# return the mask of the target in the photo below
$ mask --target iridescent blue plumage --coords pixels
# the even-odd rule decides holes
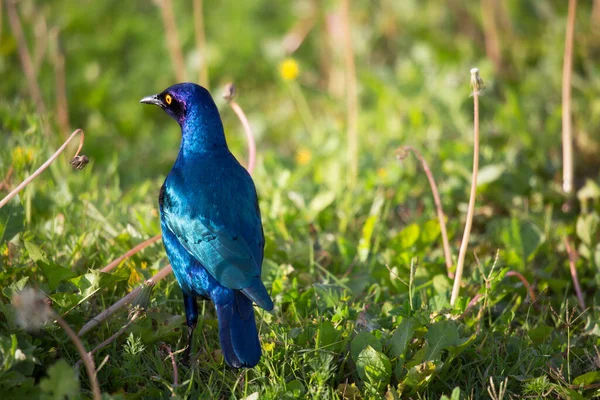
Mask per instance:
[[[196,84],[186,83],[172,86],[160,94],[141,99],[143,103],[159,105],[181,125],[182,139],[179,155],[161,190],[159,200],[163,241],[177,280],[183,291],[190,341],[198,316],[196,296],[214,301],[218,316],[220,342],[226,362],[233,367],[251,367],[257,364],[261,355],[252,302],[269,311],[273,309],[273,303],[260,277],[263,258],[264,238],[256,191],[251,177],[230,152],[227,146],[219,113],[208,91]]]

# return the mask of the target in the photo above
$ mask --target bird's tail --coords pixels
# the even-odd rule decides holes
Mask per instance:
[[[239,291],[235,291],[233,303],[223,304],[215,304],[216,308],[219,325],[219,334],[221,347],[226,363],[234,368],[253,367],[257,364],[261,356],[261,349],[256,326],[252,301]]]

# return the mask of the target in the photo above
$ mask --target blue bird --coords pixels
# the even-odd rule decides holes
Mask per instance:
[[[217,108],[209,92],[201,86],[191,83],[181,83],[168,88],[161,93],[143,98],[141,103],[158,105],[181,125],[182,138],[178,156],[160,191],[159,202],[163,242],[175,276],[182,290],[188,328],[188,342],[184,359],[189,358],[193,334],[198,318],[197,298],[210,299],[215,305],[218,319],[220,343],[226,363],[234,368],[254,367],[262,356],[254,314],[253,303],[268,311],[273,310],[273,303],[261,279],[261,273],[265,242],[257,196],[253,180],[228,149],[221,119]]]

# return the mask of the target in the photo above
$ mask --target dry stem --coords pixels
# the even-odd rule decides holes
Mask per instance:
[[[144,285],[153,285],[168,276],[173,271],[170,264],[158,272],[151,278],[144,283],[135,288],[135,289],[92,319],[85,324],[78,333],[80,337],[82,336],[96,327],[111,316],[117,311],[132,301],[142,289]]]
[[[193,5],[194,21],[195,33],[196,47],[198,54],[202,61],[199,70],[199,83],[207,89],[209,89],[208,67],[207,60],[206,43],[203,10],[203,0],[194,0]]]
[[[346,94],[348,141],[348,154],[350,166],[349,171],[349,181],[351,189],[355,186],[358,173],[358,100],[356,76],[356,71],[352,43],[350,21],[350,9],[349,0],[342,0],[342,9],[344,36],[344,58],[346,74]]]
[[[440,197],[437,185],[428,164],[419,152],[411,146],[404,146],[400,149],[405,152],[410,151],[418,158],[427,177],[430,185],[436,207],[438,219],[440,226],[444,253],[448,276],[453,279],[454,275],[451,271],[453,265],[448,236],[446,227],[445,216],[442,206]],[[397,157],[404,158],[401,153]]]
[[[495,0],[481,0],[481,9],[483,25],[485,44],[486,53],[493,62],[495,67],[496,73],[502,72],[502,58],[500,42],[497,24],[496,21],[497,7],[495,7]]]
[[[136,310],[127,323],[116,333],[98,345],[92,350],[89,352],[90,356],[91,356],[97,352],[111,343],[124,333],[133,322],[142,314],[143,310]]]
[[[83,145],[84,141],[84,132],[80,129],[76,129],[71,135],[63,144],[46,162],[24,181],[8,194],[5,198],[0,201],[0,208],[7,204],[14,196],[24,188],[47,168],[64,150],[74,137],[80,134],[80,143],[74,158],[78,157]]]
[[[568,17],[566,31],[563,65],[562,92],[562,134],[563,156],[563,189],[565,193],[571,194],[573,189],[573,145],[571,115],[571,89],[572,67],[573,43],[576,8],[577,0],[569,0]]]
[[[12,0],[8,0],[6,3],[7,14],[12,31],[17,43],[18,50],[21,63],[26,79],[29,92],[37,108],[38,113],[43,120],[46,114],[46,110],[39,86],[37,81],[33,63],[27,44],[20,19],[17,11],[15,2]],[[47,128],[44,128],[44,132],[47,136],[49,133]],[[44,126],[46,125],[44,121]]]
[[[473,88],[474,112],[474,139],[473,166],[471,188],[465,227],[458,258],[455,278],[450,302],[453,307],[459,294],[464,264],[473,218],[475,205],[479,159],[479,91],[483,88],[483,84],[477,68],[471,69],[471,84]]]
[[[575,250],[571,245],[567,237],[563,238],[566,250],[568,254],[570,271],[580,308],[585,311],[586,307],[583,295],[578,278],[577,273],[576,264],[577,254]]]
[[[170,358],[173,370],[173,386],[177,386],[178,384],[178,370],[174,354],[173,353],[170,346],[165,343],[164,342],[161,346],[168,354]]]
[[[252,175],[256,162],[256,145],[252,131],[247,118],[245,114],[239,105],[235,102],[234,98],[236,93],[235,86],[231,83],[226,86],[224,95],[223,96],[228,102],[238,117],[243,126],[247,140],[248,144],[248,164],[247,169],[250,175]]]
[[[53,35],[55,53],[53,57],[53,60],[55,71],[56,108],[57,119],[59,127],[63,132],[67,132],[71,130],[69,120],[68,105],[66,88],[65,57],[61,50],[58,35],[58,29],[52,31]]]
[[[520,273],[516,271],[508,271],[505,276],[510,277],[516,277],[523,283],[527,290],[530,298],[531,298],[531,303],[533,303],[536,301],[536,297],[534,292],[531,286],[525,277]]]
[[[173,66],[176,79],[180,82],[186,81],[185,63],[178,36],[176,23],[173,11],[173,5],[171,0],[158,0],[158,4],[160,9],[167,40],[167,45]]]
[[[90,380],[90,384],[93,392],[94,400],[98,400],[102,398],[102,396],[98,385],[95,368],[94,361],[90,354],[89,355],[79,338],[65,320],[60,317],[61,316],[56,315],[55,317],[57,322],[65,331],[71,340],[72,340],[81,356],[83,361],[86,368],[86,371]]]
[[[117,266],[124,260],[128,258],[147,247],[152,244],[158,241],[163,237],[159,234],[137,245],[113,261],[100,270],[105,273],[109,272]]]

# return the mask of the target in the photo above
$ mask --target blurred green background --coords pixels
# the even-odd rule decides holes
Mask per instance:
[[[545,167],[551,177],[560,166],[560,90],[567,1],[491,1],[495,38],[485,26],[481,10],[486,1],[382,1],[352,1],[351,21],[360,103],[359,123],[361,168],[376,168],[386,150],[399,143],[413,144],[439,158],[439,151],[457,151],[456,157],[461,157],[459,142],[469,142],[470,132],[469,68],[478,66],[488,87],[482,108],[485,141],[497,141],[494,152],[502,153],[507,142],[518,151],[525,150],[528,167]],[[138,105],[138,100],[177,82],[167,45],[160,9],[153,1],[21,1],[17,3],[48,115],[56,115],[56,54],[64,56],[65,85],[70,127],[86,130],[86,153],[100,170],[117,154],[121,164],[131,167],[118,169],[124,185],[166,174],[178,148],[178,127],[155,110]],[[345,140],[345,118],[343,44],[338,2],[332,1],[204,1],[206,51],[200,55],[196,48],[192,1],[173,1],[173,11],[185,66],[185,80],[197,81],[201,64],[206,60],[212,94],[220,100],[222,86],[231,81],[238,86],[238,101],[247,112],[258,140],[259,154],[277,153],[280,158],[291,159],[301,145],[318,152],[330,141],[328,148],[343,151]],[[594,166],[600,122],[598,58],[600,46],[597,31],[593,31],[592,1],[580,2],[577,18],[573,89],[575,130]],[[17,46],[4,10],[0,47],[1,99],[3,136],[19,134],[6,120],[30,100],[18,56]],[[244,136],[234,115],[222,100],[220,106],[231,146],[243,158]],[[293,91],[280,76],[278,66],[285,57],[293,57],[300,69]],[[310,30],[297,50],[291,54],[283,42],[287,35],[304,31],[307,25]],[[486,52],[486,40],[496,40],[499,61]],[[311,120],[305,121],[297,106],[305,100]],[[67,136],[53,122],[51,140]]]

